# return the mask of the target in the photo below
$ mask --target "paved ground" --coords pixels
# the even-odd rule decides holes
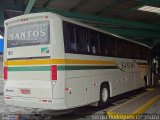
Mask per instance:
[[[141,115],[140,114],[137,118],[137,120],[160,120],[160,100],[159,100],[156,102],[150,107]]]
[[[29,108],[25,108],[12,106],[6,105],[4,102],[3,97],[4,96],[0,95],[0,120],[5,120],[6,116],[9,117],[9,118],[14,116],[14,117],[16,116],[11,114],[15,114],[19,113],[24,114],[26,114],[22,116],[24,116],[25,120],[53,120],[54,117],[54,120],[87,120],[95,120],[104,119],[105,115],[107,110],[110,109],[115,106],[128,100],[127,98],[123,99],[122,99],[111,104],[110,104],[104,108],[101,108],[90,106],[81,107],[73,110],[72,112],[65,114],[59,115],[58,115],[57,114],[57,112],[45,111],[41,111]],[[35,112],[40,113],[39,115],[34,114]],[[55,114],[57,115],[57,116],[55,116]],[[26,115],[29,114],[31,115]],[[32,116],[31,114],[32,112]],[[54,116],[53,114],[54,113]],[[10,115],[7,115],[8,114]]]
[[[160,116],[160,100],[159,100],[153,104],[150,108],[145,111],[145,113],[152,114],[159,114]]]
[[[39,111],[35,109],[27,108],[18,107],[6,105],[3,100],[3,96],[1,94],[0,97],[0,120],[11,120],[5,118],[15,118],[15,114],[19,113],[23,114],[23,116],[24,120],[59,120],[105,120],[105,115],[107,110],[110,109],[115,106],[125,102],[132,98],[136,97],[138,94],[134,95],[127,98],[119,99],[116,98],[116,100],[104,108],[100,108],[96,107],[88,106],[78,108],[73,111],[69,113],[56,116],[55,115],[56,114],[53,110],[51,115],[51,111]],[[153,108],[149,109],[145,112],[145,114],[152,113],[156,113],[158,110],[160,115],[160,101],[153,105]],[[35,113],[35,112],[39,113],[38,115],[36,114]],[[53,112],[54,114],[54,116],[53,117]],[[10,119],[13,120],[15,119]]]

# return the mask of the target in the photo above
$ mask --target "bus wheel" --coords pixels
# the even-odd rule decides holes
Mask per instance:
[[[99,106],[102,107],[106,105],[107,105],[107,104],[109,100],[110,94],[109,89],[109,85],[107,84],[102,84],[100,88],[100,101],[98,103]]]

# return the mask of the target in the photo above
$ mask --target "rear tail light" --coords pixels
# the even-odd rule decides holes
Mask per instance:
[[[7,80],[8,78],[8,68],[6,67],[5,66],[3,70],[4,76],[4,80]]]
[[[52,65],[51,68],[51,80],[57,80],[57,66],[56,65]]]

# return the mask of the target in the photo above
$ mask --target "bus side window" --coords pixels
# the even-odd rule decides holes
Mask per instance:
[[[141,57],[141,50],[139,45],[137,44],[135,44],[133,45],[134,49],[133,47],[134,53],[134,57],[133,55],[134,59],[140,59]]]
[[[109,56],[116,56],[115,40],[115,38],[111,36],[103,34],[100,34],[100,39],[101,51],[102,55]]]
[[[87,31],[84,27],[78,26],[76,28],[76,37],[77,51],[79,53],[87,53],[88,52],[87,45]]]
[[[93,30],[89,30],[88,35],[88,43],[90,47],[90,50],[92,54],[100,54],[100,53],[99,46],[100,48],[99,43],[99,39],[98,32],[97,32]]]
[[[90,50],[90,46],[87,42],[87,52],[90,53],[91,51]]]
[[[75,54],[76,50],[77,45],[76,47],[75,34],[75,25],[70,23],[64,22],[63,23],[63,29],[64,37],[65,51],[68,52],[74,52]]]
[[[141,53],[141,58],[145,60],[147,59],[147,52],[148,52],[146,47],[141,46],[141,51],[142,55]]]
[[[117,38],[110,36],[109,38],[109,42],[108,47],[109,45],[109,52],[110,50],[109,55],[110,56],[116,56],[116,50],[115,39]]]
[[[100,42],[100,44],[101,48],[100,46],[101,50],[101,54],[104,55],[108,55],[109,53],[108,46],[107,39],[106,35],[101,33],[99,36]]]
[[[70,43],[70,50],[75,51],[76,49],[76,44],[74,43]]]
[[[116,39],[116,45],[117,57],[123,57],[124,52],[123,54],[124,51],[123,50],[123,41],[120,39]]]
[[[132,44],[131,43],[127,41],[123,41],[124,55],[124,57],[128,58],[132,58],[133,51]]]

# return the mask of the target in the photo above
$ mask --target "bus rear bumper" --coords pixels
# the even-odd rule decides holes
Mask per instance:
[[[44,100],[40,99],[36,99],[20,98],[12,98],[10,99],[5,99],[5,103],[8,105],[18,106],[20,107],[35,108],[47,110],[60,110],[67,109],[65,102],[65,100],[61,98],[62,99],[56,99],[48,100],[42,99]]]

